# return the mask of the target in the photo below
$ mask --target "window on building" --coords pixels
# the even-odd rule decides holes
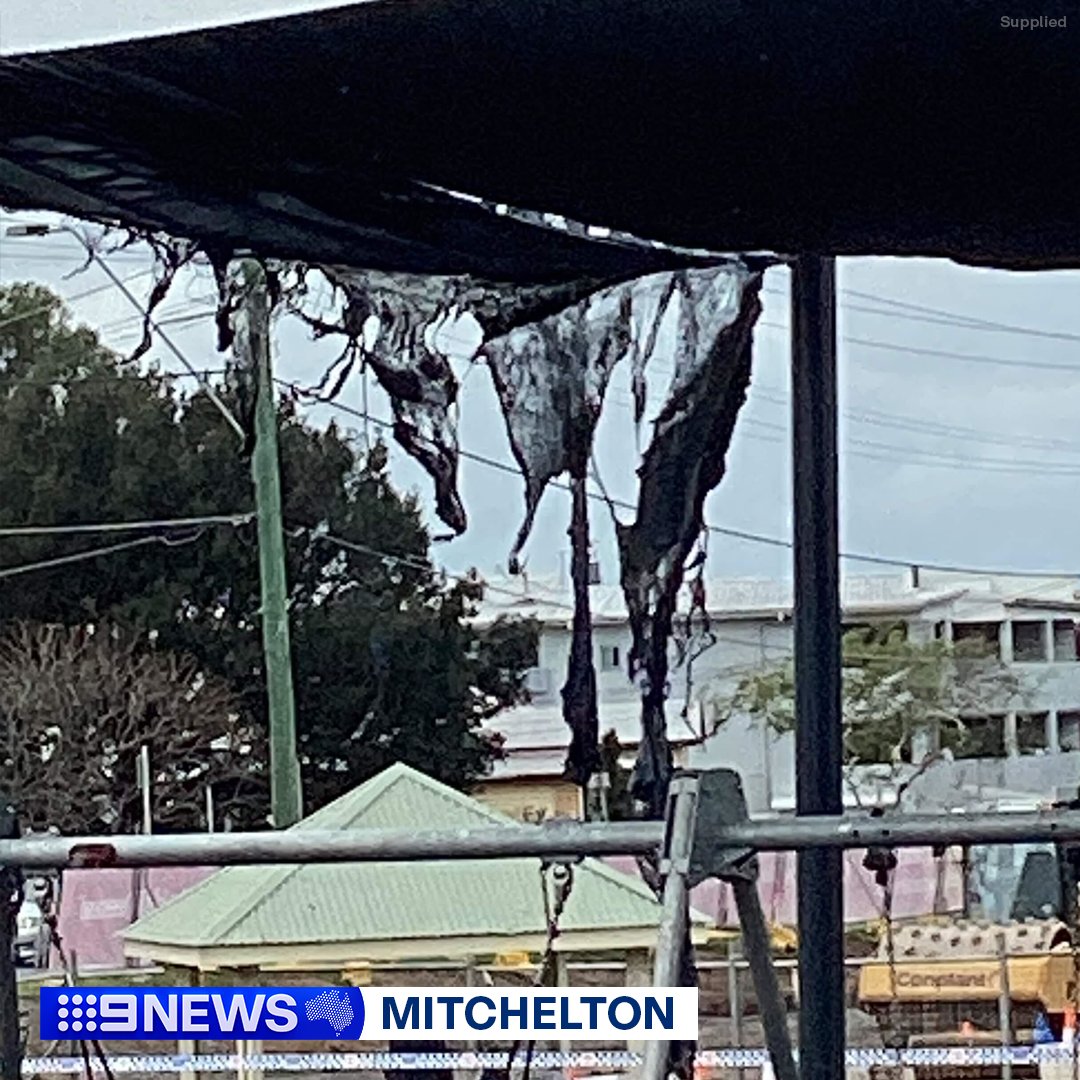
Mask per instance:
[[[621,665],[621,651],[619,646],[615,645],[600,645],[600,666],[602,671],[610,671],[619,670]]]
[[[1031,621],[1012,621],[1013,645],[1013,658],[1019,662],[1043,662],[1047,659],[1046,638],[1046,624],[1043,620]]]
[[[1045,753],[1049,747],[1048,732],[1048,715],[1045,711],[1040,713],[1018,714],[1016,723],[1017,737],[1017,747],[1020,754],[1029,755]]]
[[[1003,715],[969,717],[964,719],[962,729],[952,724],[942,725],[939,731],[939,743],[942,749],[949,749],[956,759],[984,758],[1003,758],[1005,754],[1004,723],[1005,719]]]
[[[980,642],[986,645],[991,651],[1000,651],[1000,634],[1001,624],[996,622],[953,622],[953,643],[970,642]]]
[[[1068,710],[1058,712],[1059,740],[1059,746],[1062,751],[1080,751],[1080,710]]]
[[[1054,620],[1053,625],[1053,657],[1056,662],[1080,660],[1080,624],[1072,620]]]

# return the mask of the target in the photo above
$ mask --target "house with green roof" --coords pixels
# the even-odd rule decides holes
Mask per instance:
[[[138,920],[123,933],[127,956],[205,971],[242,968],[333,971],[434,962],[474,963],[509,953],[542,954],[546,945],[544,882],[535,858],[496,860],[236,866],[225,868]],[[450,829],[497,825],[511,830],[543,827],[517,822],[400,763],[391,767],[294,826],[295,831],[376,828]],[[562,954],[640,953],[655,946],[661,907],[643,881],[588,858],[574,867],[574,879],[555,946]],[[709,918],[692,911],[692,936],[700,943],[709,934]]]

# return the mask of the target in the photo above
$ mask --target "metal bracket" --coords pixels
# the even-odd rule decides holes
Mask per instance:
[[[732,848],[722,846],[717,840],[725,828],[746,822],[749,817],[740,775],[732,769],[719,768],[708,770],[679,770],[673,778],[669,790],[667,821],[661,868],[666,875],[672,869],[686,874],[689,888],[693,888],[712,877],[731,883],[738,881],[756,882],[758,875],[758,862],[752,848]],[[683,795],[692,796],[694,800],[691,853],[684,865],[673,867],[671,863],[672,800]]]

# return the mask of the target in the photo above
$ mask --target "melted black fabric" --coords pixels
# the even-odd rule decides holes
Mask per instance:
[[[600,765],[597,683],[593,653],[592,623],[589,590],[589,569],[591,554],[589,542],[588,503],[585,477],[571,479],[572,495],[571,525],[568,531],[571,542],[571,575],[574,599],[571,646],[566,683],[562,689],[563,717],[571,733],[565,769],[567,777],[584,788]]]
[[[744,402],[750,379],[752,328],[760,312],[760,275],[751,275],[743,286],[736,319],[703,343],[691,328],[682,337],[686,362],[677,362],[673,391],[656,422],[653,439],[643,457],[635,522],[617,527],[622,585],[632,629],[631,670],[642,686],[642,736],[632,784],[633,796],[647,805],[651,816],[663,816],[672,767],[672,756],[666,733],[665,702],[668,691],[668,648],[687,561],[702,530],[704,499],[720,482],[739,410]],[[689,355],[699,344],[705,351],[696,361]],[[700,295],[690,288],[689,297]]]

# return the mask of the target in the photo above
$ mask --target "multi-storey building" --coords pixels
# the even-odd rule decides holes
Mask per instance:
[[[961,746],[951,739],[951,730],[922,733],[923,745],[912,748],[916,760],[940,741],[954,760],[938,772],[936,783],[957,799],[976,791],[1006,799],[1036,798],[1080,784],[1080,579],[996,577],[912,569],[902,574],[848,577],[843,583],[843,612],[846,626],[880,623],[903,625],[911,640],[983,638],[1017,672],[1024,688],[1022,705],[1005,701],[986,716],[963,718],[969,736]],[[689,671],[673,645],[668,718],[680,761],[702,765],[730,765],[740,769],[754,813],[782,812],[793,804],[794,756],[791,736],[778,737],[744,717],[735,717],[714,732],[715,703],[729,695],[743,673],[782,662],[793,650],[791,583],[761,580],[717,580],[706,587],[710,634],[695,640],[690,652],[698,654]],[[537,667],[528,674],[531,703],[497,716],[488,726],[504,734],[506,756],[477,794],[523,817],[531,805],[537,817],[581,812],[576,794],[559,777],[568,737],[560,721],[559,692],[565,673],[571,633],[572,598],[566,580],[514,578],[499,582],[485,603],[484,618],[512,615],[536,619],[541,627]],[[602,582],[597,572],[592,594],[595,659],[598,678],[601,731],[615,729],[623,746],[632,751],[638,732],[638,691],[627,677],[628,621],[619,586]]]

